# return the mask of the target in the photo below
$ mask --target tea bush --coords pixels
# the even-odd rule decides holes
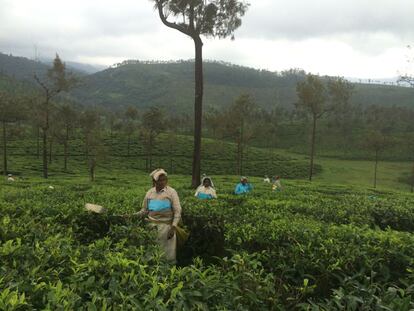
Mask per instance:
[[[384,193],[354,189],[347,187],[292,181],[284,182],[283,192],[272,192],[269,185],[253,178],[254,191],[246,196],[236,196],[232,194],[237,177],[213,177],[219,196],[218,200],[201,201],[194,197],[187,176],[171,176],[170,183],[179,193],[183,209],[183,224],[191,233],[188,242],[178,253],[179,264],[173,266],[164,260],[155,240],[155,235],[146,222],[133,217],[127,219],[118,216],[139,210],[149,182],[147,176],[125,173],[118,176],[111,175],[91,185],[83,178],[19,181],[15,183],[2,183],[0,190],[0,310],[119,310],[376,310],[410,310],[414,308],[414,233],[414,195],[393,192]],[[82,208],[87,201],[104,205],[109,211],[104,215],[89,214]]]

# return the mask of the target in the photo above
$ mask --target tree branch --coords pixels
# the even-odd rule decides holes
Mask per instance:
[[[36,74],[35,73],[34,78],[39,85],[43,88],[45,92],[49,92],[49,88],[42,82]]]
[[[412,87],[414,87],[414,77],[406,75],[402,76],[400,76],[398,80],[398,82],[403,82],[407,83]]]
[[[160,18],[164,25],[166,25],[166,26],[177,30],[188,36],[192,37],[193,35],[187,28],[181,25],[171,22],[168,21],[163,11],[163,2],[160,0],[156,0],[156,4]]]

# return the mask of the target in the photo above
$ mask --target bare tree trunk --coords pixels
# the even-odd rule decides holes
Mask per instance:
[[[64,171],[67,171],[68,153],[68,146],[69,134],[69,130],[67,126],[66,128],[66,135],[64,143]]]
[[[240,158],[241,146],[241,142],[239,137],[239,140],[237,142],[237,146],[236,159],[237,163],[236,172],[237,175],[240,175]]]
[[[95,181],[95,170],[96,162],[94,158],[92,156],[90,159],[90,168],[89,166],[90,172],[89,170],[90,176],[90,181],[93,182]]]
[[[49,128],[49,102],[50,96],[49,98],[49,93],[47,90],[46,95],[46,103],[45,107],[46,117],[44,126],[42,127],[43,135],[43,176],[46,180],[48,177],[48,172],[47,153],[47,132]]]
[[[64,171],[67,171],[68,150],[68,143],[66,140],[64,143]]]
[[[52,138],[49,142],[49,164],[53,163],[52,162],[52,151],[53,141]]]
[[[152,153],[153,143],[152,134],[150,134],[149,150],[148,154],[149,164],[149,169],[151,172],[153,168],[152,167]]]
[[[240,142],[241,140],[240,149],[240,175],[243,175],[243,161],[244,143],[244,121],[242,118],[241,129],[241,133]]]
[[[171,140],[170,141],[169,151],[170,159],[170,166],[169,171],[171,175],[173,172],[173,144]]]
[[[195,125],[194,132],[194,150],[193,154],[192,177],[192,187],[195,188],[200,184],[201,160],[201,146],[202,124],[202,112],[203,90],[203,68],[202,51],[203,43],[200,37],[194,37],[195,49],[195,95],[194,118]]]
[[[127,149],[127,155],[129,158],[130,154],[130,134],[128,134],[128,138]]]
[[[111,123],[110,128],[110,148],[112,152],[113,146],[113,126]]]
[[[40,156],[40,128],[41,127],[37,126],[37,157],[39,160]]]
[[[311,147],[310,162],[309,181],[312,181],[313,172],[314,160],[315,142],[316,132],[316,120],[317,120],[316,116],[313,116],[313,123],[312,136]]]
[[[3,121],[3,173],[6,177],[8,172],[7,163],[7,142],[6,127],[6,123],[7,122]]]
[[[377,174],[378,158],[378,150],[375,150],[375,161],[374,176],[374,188],[376,188],[377,182]]]
[[[42,128],[43,133],[43,176],[46,180],[48,177],[48,169],[47,152],[47,130],[46,128]]]
[[[149,166],[151,172],[153,170],[152,161],[152,155],[150,152],[149,159]]]

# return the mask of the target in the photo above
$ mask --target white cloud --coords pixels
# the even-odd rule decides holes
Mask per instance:
[[[324,74],[360,77],[384,77],[397,75],[397,71],[403,69],[405,60],[405,45],[414,43],[414,1],[410,0],[316,0],[312,1],[298,0],[250,0],[251,5],[243,20],[243,25],[236,33],[236,41],[205,39],[204,58],[223,60],[238,64],[275,70],[280,70],[297,67],[313,72]],[[57,51],[63,59],[76,61],[109,65],[127,59],[186,59],[195,57],[192,40],[180,33],[161,24],[150,0],[88,0],[57,1],[47,0],[0,0],[0,51],[33,58],[35,44],[41,56],[52,57]]]

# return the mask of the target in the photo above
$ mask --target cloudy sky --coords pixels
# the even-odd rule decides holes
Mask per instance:
[[[290,68],[301,68],[314,73],[363,78],[379,78],[394,77],[403,72],[413,70],[406,61],[410,53],[406,46],[414,44],[414,0],[250,0],[250,7],[243,21],[243,25],[236,31],[236,40],[204,39],[204,58],[222,60],[246,66],[278,71]],[[52,57],[57,51],[62,59],[86,63],[109,65],[127,59],[158,60],[186,59],[194,58],[192,40],[175,30],[162,26],[150,0],[142,0],[0,0],[0,52],[34,58],[36,45],[39,57]]]

